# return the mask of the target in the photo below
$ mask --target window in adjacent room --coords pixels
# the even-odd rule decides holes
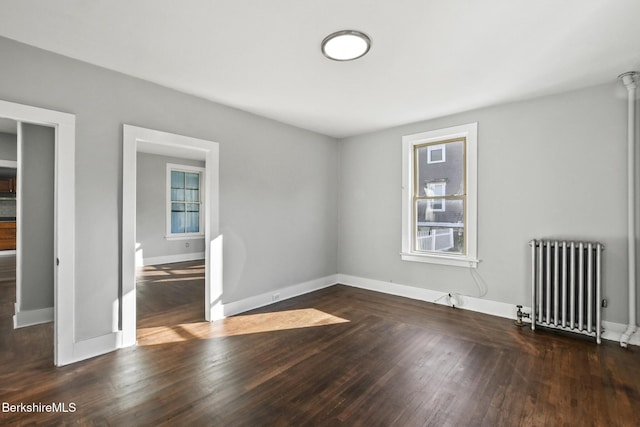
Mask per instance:
[[[476,200],[477,178],[477,123],[465,125],[410,135],[403,137],[403,181],[402,260],[475,267],[477,263],[477,204]]]
[[[172,238],[200,236],[204,236],[203,221],[203,198],[204,196],[203,185],[204,168],[184,165],[167,164],[167,237]]]

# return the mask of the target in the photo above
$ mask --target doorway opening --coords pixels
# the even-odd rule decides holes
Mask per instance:
[[[222,238],[219,234],[219,151],[217,143],[210,141],[127,125],[123,127],[123,208],[121,319],[122,328],[121,347],[136,345],[137,335],[137,312],[136,259],[140,262],[140,250],[144,251],[139,242],[136,222],[137,216],[137,183],[138,153],[144,153],[204,162],[204,171],[201,191],[205,192],[202,205],[202,220],[204,247],[204,311],[203,316],[205,320],[212,321],[223,317],[222,300]]]
[[[16,255],[16,243],[17,199],[18,153],[18,130],[19,122],[5,118],[0,118],[0,257],[5,257],[11,255]]]
[[[137,269],[136,297],[137,301],[137,343],[142,346],[166,343],[169,337],[189,335],[185,329],[186,325],[205,322],[202,303],[205,297],[204,292],[204,285],[205,267],[204,260],[195,260],[175,263],[143,266]]]
[[[16,240],[15,271],[16,281],[14,327],[35,325],[53,321],[53,357],[55,365],[60,366],[74,362],[75,259],[75,115],[0,100],[0,118],[17,123],[17,183],[11,187],[19,194],[28,187],[37,190],[29,197],[37,204],[44,193],[38,193],[39,182],[44,184],[47,201],[46,216],[43,223],[35,226],[45,225],[47,238],[38,244],[38,237],[25,232],[20,221],[31,213],[27,211],[27,194],[22,194],[16,205]],[[24,169],[29,164],[35,165],[35,175],[39,173],[38,161],[33,149],[42,149],[47,152],[48,164],[46,177],[33,181],[33,174],[26,175]],[[47,289],[38,289],[40,282],[47,284]],[[34,183],[27,186],[22,182],[26,179]],[[24,250],[32,242],[35,249]],[[30,259],[37,251],[39,259]],[[37,264],[42,264],[40,269]]]

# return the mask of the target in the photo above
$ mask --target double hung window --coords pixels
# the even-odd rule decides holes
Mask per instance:
[[[167,164],[167,181],[168,185],[167,194],[167,237],[190,237],[204,234],[203,225],[203,184],[204,168],[183,165]]]
[[[477,123],[416,134],[403,137],[403,217],[402,260],[475,267],[477,263],[477,199],[476,195],[477,181]]]

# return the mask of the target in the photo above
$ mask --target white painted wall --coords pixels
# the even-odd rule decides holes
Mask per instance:
[[[610,84],[538,99],[481,109],[443,118],[421,122],[342,140],[340,146],[339,272],[344,274],[439,291],[452,291],[474,296],[480,294],[468,268],[431,265],[400,260],[401,238],[401,136],[477,121],[479,133],[478,140],[478,254],[481,261],[477,271],[489,287],[485,299],[514,304],[530,305],[530,263],[528,241],[533,238],[552,237],[601,241],[605,246],[604,295],[609,301],[609,308],[604,311],[604,319],[625,324],[627,318],[626,289],[626,90],[613,76]]]
[[[231,302],[279,288],[337,273],[337,205],[338,147],[334,139],[253,115],[120,74],[8,40],[0,37],[0,50],[3,60],[0,99],[76,113],[76,314],[76,340],[83,340],[111,333],[117,323],[120,280],[120,223],[122,176],[122,127],[124,123],[220,142],[220,221],[224,239],[224,302]]]
[[[137,187],[136,196],[137,200],[136,207],[136,239],[145,260],[151,260],[159,258],[166,259],[183,256],[189,254],[200,254],[204,257],[205,247],[203,238],[192,238],[185,240],[166,240],[166,185],[167,163],[201,167],[205,167],[205,162],[158,155],[140,152],[137,154],[136,183]]]

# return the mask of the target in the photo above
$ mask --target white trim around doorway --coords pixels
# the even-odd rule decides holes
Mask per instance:
[[[124,124],[123,129],[123,191],[122,214],[122,277],[121,310],[122,332],[120,340],[120,348],[136,345],[136,194],[137,152],[143,152],[205,161],[205,174],[207,194],[205,198],[205,297],[204,306],[206,319],[211,321],[223,318],[222,293],[222,237],[219,233],[219,144],[214,142],[130,125]]]
[[[54,258],[50,261],[55,264],[54,291],[54,365],[61,366],[79,360],[75,340],[75,171],[75,115],[6,101],[0,100],[0,117],[20,122],[53,127],[55,131],[55,169],[54,186],[55,190],[54,213]],[[20,257],[19,247],[16,256]]]

